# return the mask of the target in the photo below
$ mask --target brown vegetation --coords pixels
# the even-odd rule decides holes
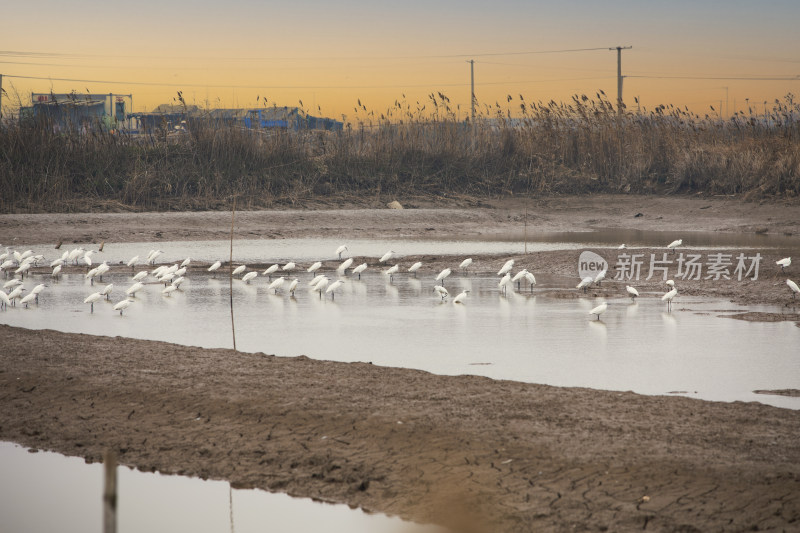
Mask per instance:
[[[619,114],[605,96],[575,96],[570,104],[531,102],[509,96],[507,105],[484,106],[474,124],[460,119],[461,109],[452,109],[445,94],[431,94],[425,105],[397,102],[393,108],[379,114],[358,106],[355,119],[342,132],[250,130],[236,125],[219,126],[201,118],[189,118],[185,134],[163,130],[135,136],[98,130],[58,132],[51,125],[35,119],[7,123],[0,131],[0,212],[82,210],[95,201],[137,210],[215,209],[232,194],[240,195],[240,208],[266,207],[331,194],[385,195],[408,194],[442,196],[466,194],[482,197],[504,195],[614,192],[735,194],[790,197],[800,194],[800,107],[790,95],[763,113],[737,114],[726,121],[665,105],[648,112]]]

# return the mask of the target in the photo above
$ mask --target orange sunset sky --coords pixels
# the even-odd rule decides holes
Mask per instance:
[[[0,37],[0,73],[3,77],[3,105],[7,113],[20,98],[27,105],[31,92],[87,92],[133,94],[134,111],[144,111],[171,100],[182,89],[187,102],[214,107],[257,107],[256,96],[266,97],[269,104],[296,106],[300,99],[312,114],[352,119],[357,100],[379,113],[404,95],[413,104],[433,91],[445,93],[466,117],[469,102],[469,59],[475,59],[476,98],[483,104],[505,103],[507,94],[525,96],[527,101],[567,100],[574,93],[594,94],[599,88],[616,99],[616,52],[606,49],[619,45],[634,47],[623,52],[624,100],[630,108],[636,95],[645,108],[667,102],[705,113],[727,103],[728,113],[757,103],[757,110],[790,92],[800,94],[800,2],[796,0],[736,1],[524,1],[325,1],[270,2],[228,1],[59,2],[42,0],[35,3],[13,2],[4,7]],[[601,50],[560,51],[591,48]]]

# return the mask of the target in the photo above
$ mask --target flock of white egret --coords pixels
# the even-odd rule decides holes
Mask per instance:
[[[160,250],[152,250],[143,258],[137,255],[125,263],[132,273],[130,286],[123,290],[124,297],[113,305],[113,311],[122,314],[136,300],[136,293],[144,288],[146,284],[164,284],[161,294],[166,298],[179,289],[186,278],[191,261],[188,257],[180,263],[155,265],[156,261],[164,252]],[[39,296],[48,286],[44,283],[37,284],[26,294],[27,289],[24,285],[24,276],[30,277],[31,268],[46,263],[46,259],[30,250],[19,252],[7,248],[5,253],[0,254],[0,269],[9,280],[4,283],[0,296],[0,309],[6,309],[10,306],[38,303]],[[366,261],[354,267],[352,257],[342,260],[342,255],[350,249],[342,244],[333,252],[341,262],[334,270],[339,276],[336,280],[319,272],[324,263],[316,261],[305,269],[306,274],[315,275],[307,284],[310,291],[318,293],[320,298],[330,296],[331,300],[335,299],[336,292],[345,284],[348,268],[351,276],[360,276],[370,267]],[[93,287],[96,279],[101,282],[103,275],[111,269],[106,260],[95,266],[94,251],[79,247],[65,252],[49,264],[52,269],[49,278],[58,279],[64,266],[70,264],[87,268],[85,277]],[[281,264],[273,264],[259,274],[268,278],[267,290],[277,294],[284,291],[294,297],[300,283],[298,273],[302,270],[294,261]],[[496,272],[499,277],[498,290],[505,295],[509,286],[522,290],[522,282],[527,283],[531,293],[536,283],[535,275],[524,268],[513,274],[515,259],[510,259]],[[95,303],[104,299],[109,301],[114,290],[114,284],[107,284],[100,290],[89,294],[83,301],[93,313]],[[435,276],[433,291],[443,301],[451,297],[444,285],[445,281],[455,269],[445,268]],[[377,260],[378,264],[389,266],[381,272],[392,282],[394,276],[402,271],[399,263],[387,265],[397,255],[391,249]],[[248,270],[248,265],[240,264],[233,269],[229,275],[246,284],[253,282],[259,277],[258,270]],[[600,286],[607,274],[604,269],[593,277],[584,277],[575,288],[585,291],[592,285]],[[668,312],[678,292],[674,280],[667,280],[668,291],[660,298],[667,304]],[[588,312],[599,319],[608,310],[609,304],[605,301]],[[464,304],[470,290],[463,290],[451,299],[454,304]],[[467,257],[458,265],[457,270],[467,273],[474,260]],[[404,271],[415,277],[422,266],[422,262],[416,262]],[[800,288],[794,281],[786,279],[793,298],[800,293]],[[634,301],[640,294],[634,286],[626,285],[626,294]],[[223,265],[223,261],[216,261],[205,270],[215,275]],[[783,272],[791,265],[791,258],[787,257],[776,262]],[[665,247],[672,251],[683,244],[679,238]],[[137,265],[149,267],[135,273]],[[624,243],[618,249],[625,249]],[[102,251],[102,243],[97,251]]]

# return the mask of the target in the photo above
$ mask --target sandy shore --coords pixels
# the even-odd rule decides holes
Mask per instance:
[[[679,397],[647,397],[632,393],[560,388],[466,376],[438,376],[419,371],[186,347],[157,342],[0,327],[0,439],[98,460],[107,448],[117,450],[123,463],[142,469],[230,480],[233,484],[346,503],[415,520],[455,525],[462,531],[791,531],[800,525],[800,412],[751,403],[714,403]],[[556,231],[616,227],[653,230],[799,233],[800,211],[796,206],[744,204],[726,199],[599,197],[530,201],[527,216],[540,228]],[[521,200],[478,206],[424,207],[400,211],[343,209],[237,213],[236,239],[320,236],[320,232],[347,237],[492,235],[518,231],[527,205]],[[121,242],[228,238],[231,213],[93,214],[0,216],[0,243]],[[784,275],[764,269],[758,280],[727,284],[682,282],[681,293],[780,305],[783,311],[749,318],[799,320],[787,299]],[[578,250],[516,256],[517,266],[548,274],[575,278]],[[425,256],[426,273],[451,263],[453,258]],[[503,257],[477,256],[476,267],[489,273]],[[593,293],[618,296],[625,284],[607,282]]]

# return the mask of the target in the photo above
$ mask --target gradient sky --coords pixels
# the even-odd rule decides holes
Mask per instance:
[[[481,103],[506,105],[506,95],[524,95],[527,101],[567,100],[575,93],[593,94],[599,89],[616,98],[616,52],[605,50],[565,53],[524,53],[583,48],[634,46],[623,53],[624,95],[629,108],[637,95],[645,108],[667,102],[705,113],[725,103],[727,86],[729,112],[744,108],[746,98],[763,110],[763,103],[800,91],[800,0],[739,1],[563,0],[556,2],[516,1],[421,1],[389,2],[360,0],[276,2],[182,0],[118,2],[40,0],[34,3],[13,2],[3,7],[0,28],[0,73],[4,74],[4,107],[18,93],[26,104],[31,92],[67,92],[132,93],[136,112],[170,101],[181,88],[188,102],[215,107],[257,107],[256,96],[266,96],[269,104],[296,105],[300,99],[317,114],[352,119],[357,99],[378,114],[404,95],[413,104],[433,91],[442,91],[466,114],[469,103],[469,58],[475,59],[476,96]],[[655,76],[718,77],[765,77],[794,78],[790,81],[755,81],[727,79],[664,79]],[[55,80],[51,78],[135,82],[139,85]],[[42,77],[46,80],[30,80],[13,76]]]

